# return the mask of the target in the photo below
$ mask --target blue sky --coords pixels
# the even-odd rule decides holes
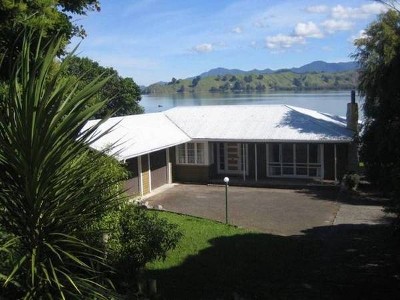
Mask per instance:
[[[362,35],[362,30],[386,8],[371,0],[332,0],[328,1],[298,0],[293,1],[277,0],[147,0],[101,0],[101,12],[89,12],[87,16],[78,16],[75,22],[84,26],[88,35],[82,42],[77,55],[86,56],[97,61],[104,66],[113,67],[123,76],[133,78],[138,84],[146,85],[159,81],[169,81],[172,77],[183,78],[194,76],[215,67],[236,68],[246,70],[255,69],[297,67],[315,60],[323,60],[329,62],[350,61],[350,54],[354,52],[353,39]]]

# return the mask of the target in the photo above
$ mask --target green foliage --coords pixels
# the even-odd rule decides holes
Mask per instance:
[[[96,62],[88,58],[81,58],[76,56],[68,57],[69,62],[67,67],[64,72],[64,75],[68,76],[72,76],[79,80],[79,88],[83,88],[85,86],[97,77],[101,75],[109,76],[110,78],[103,88],[92,99],[92,104],[109,100],[106,105],[99,110],[95,115],[95,118],[102,118],[108,115],[112,112],[115,112],[114,116],[118,116],[143,113],[143,109],[139,104],[140,98],[140,89],[136,83],[130,78],[124,78],[118,75],[118,72],[112,68],[106,68],[101,66]]]
[[[63,73],[69,62],[69,56],[55,70],[53,62],[65,39],[60,36],[54,36],[50,43],[41,43],[40,34],[29,32],[23,35],[23,41],[20,54],[9,77],[7,93],[0,95],[0,101],[4,106],[1,111],[0,126],[0,226],[7,235],[0,246],[0,251],[7,256],[8,263],[0,269],[1,293],[6,294],[11,291],[14,299],[46,299],[85,298],[110,299],[111,288],[106,278],[109,268],[105,263],[103,252],[84,242],[85,228],[95,222],[118,204],[119,195],[114,190],[116,182],[105,179],[103,170],[99,168],[99,160],[104,154],[100,152],[91,152],[88,146],[101,136],[93,137],[93,133],[102,122],[82,132],[83,125],[90,119],[105,105],[104,101],[90,105],[91,100],[106,83],[109,78],[98,77],[79,90],[80,82],[72,78],[64,78]]]
[[[347,190],[356,190],[360,182],[360,177],[358,174],[354,173],[348,173],[344,175],[342,180]]]
[[[197,86],[198,82],[202,79],[201,78],[200,76],[196,76],[192,81],[192,87],[193,87]]]
[[[400,12],[391,10],[382,15],[366,29],[365,37],[356,40],[357,51],[354,56],[360,64],[360,75],[359,92],[365,97],[364,110],[365,120],[363,132],[361,139],[362,144],[361,151],[361,158],[365,165],[369,179],[394,199],[396,204],[400,202],[400,122],[399,118],[400,114]],[[400,208],[396,212],[400,217]]]
[[[76,0],[72,1],[64,0],[20,0],[16,1],[8,0],[2,0],[0,3],[0,53],[6,53],[6,64],[11,67],[16,57],[11,51],[18,52],[22,45],[22,37],[18,34],[25,28],[32,29],[43,34],[39,37],[48,41],[56,34],[62,34],[64,39],[58,54],[62,53],[65,45],[74,36],[84,37],[86,34],[83,28],[72,21],[72,14],[84,15],[87,11],[94,10],[100,11],[98,0]],[[3,69],[0,75],[0,79],[7,79],[8,69]],[[39,39],[38,35],[33,39]]]
[[[185,92],[201,93],[202,92],[221,92],[223,93],[232,92],[236,93],[241,92],[267,92],[271,90],[275,91],[280,90],[309,90],[332,89],[356,89],[357,75],[356,71],[347,71],[349,72],[331,73],[316,73],[298,74],[290,72],[282,72],[271,74],[257,75],[237,75],[233,76],[229,75],[202,78],[193,85],[193,79],[188,79],[180,80],[180,88],[171,82],[168,84],[154,84],[144,89],[144,93],[151,94],[173,94],[181,90],[183,85]]]
[[[115,280],[116,283],[121,289],[121,285],[131,285],[135,283],[139,272],[146,264],[155,260],[164,260],[168,251],[175,248],[182,235],[178,230],[178,226],[170,223],[163,218],[159,217],[157,213],[137,206],[132,204],[125,204],[118,210],[112,211],[96,226],[106,233],[106,245],[107,261],[116,269]]]
[[[186,92],[185,91],[185,86],[183,85],[181,85],[179,89],[178,88],[177,92],[182,93]]]

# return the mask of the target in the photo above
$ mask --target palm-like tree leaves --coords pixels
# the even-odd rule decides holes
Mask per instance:
[[[58,68],[54,68],[54,59],[60,48],[62,39],[57,37],[47,44],[43,45],[40,38],[36,45],[32,45],[32,33],[25,33],[23,47],[11,75],[7,95],[0,95],[1,110],[0,133],[0,224],[12,238],[0,246],[0,251],[10,254],[10,267],[6,274],[0,269],[0,281],[4,286],[15,285],[20,294],[17,296],[25,299],[52,298],[109,298],[109,284],[103,273],[110,271],[104,263],[104,253],[83,242],[84,228],[99,218],[109,209],[118,204],[116,193],[109,193],[104,198],[104,191],[115,183],[104,178],[103,172],[97,167],[96,160],[104,153],[95,153],[88,156],[90,143],[101,137],[93,135],[102,122],[82,132],[83,125],[98,112],[105,103],[90,105],[90,100],[104,85],[108,79],[98,78],[81,90],[77,90],[78,82],[74,79],[65,78],[61,75],[68,62],[68,56]]]

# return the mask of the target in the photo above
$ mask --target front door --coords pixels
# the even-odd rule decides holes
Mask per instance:
[[[247,145],[239,143],[218,143],[218,173],[223,174],[235,174],[240,175],[244,173],[247,175],[248,173],[248,162]]]
[[[227,170],[231,172],[236,172],[241,171],[242,161],[242,157],[241,144],[239,143],[226,143],[227,153]]]

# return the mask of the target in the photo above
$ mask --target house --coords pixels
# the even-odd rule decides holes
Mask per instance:
[[[358,165],[357,148],[353,140],[357,132],[358,118],[358,109],[353,91],[346,119],[307,109],[286,105],[245,105],[178,107],[162,112],[111,118],[101,125],[98,130],[100,133],[114,126],[111,133],[97,140],[92,146],[96,149],[103,149],[110,144],[116,145],[111,153],[121,161],[125,162],[130,173],[130,179],[125,183],[131,194],[144,195],[165,184],[175,182],[189,182],[206,183],[227,176],[250,182],[261,181],[270,178],[309,178],[338,181],[348,170],[356,170]],[[93,126],[95,120],[88,122],[87,126]]]

